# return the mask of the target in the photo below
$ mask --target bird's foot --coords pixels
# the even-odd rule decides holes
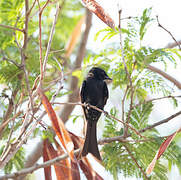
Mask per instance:
[[[103,111],[106,116],[109,116],[109,113],[107,111]]]
[[[88,110],[90,108],[90,104],[88,103],[84,103],[84,105]]]

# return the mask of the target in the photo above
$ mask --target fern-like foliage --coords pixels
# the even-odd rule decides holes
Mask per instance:
[[[11,172],[13,171],[11,170],[19,170],[23,168],[24,167],[25,157],[25,151],[23,147],[22,146],[10,161],[8,161],[8,162],[4,168],[5,175],[6,174],[7,174]],[[4,144],[2,147],[1,145],[0,154],[1,155],[5,147]]]
[[[22,66],[22,52],[21,52],[24,40],[24,33],[0,26],[0,105],[0,124],[4,124],[4,118],[8,110],[10,103],[11,97],[13,101],[13,106],[16,110],[9,115],[8,119],[14,116],[18,111],[22,111],[22,114],[7,125],[1,133],[0,148],[3,152],[4,145],[8,142],[9,135],[12,133],[11,141],[19,132],[22,125],[22,118],[24,111],[24,104],[27,102],[28,96],[27,84],[25,80],[24,72]],[[53,58],[54,55],[63,65],[64,61],[62,57],[65,52],[65,47],[75,26],[84,13],[81,3],[78,1],[67,0],[62,9],[57,22],[53,40],[51,46],[51,51],[64,49],[63,50],[55,53],[50,53],[48,59],[47,73],[43,83],[44,86],[48,86],[50,82],[60,76],[59,71],[60,71],[59,67]],[[26,57],[25,60],[25,65],[28,77],[30,90],[33,87],[34,81],[40,74],[39,56],[39,15],[38,17],[39,6],[36,2],[29,16],[28,29],[28,40],[26,48],[22,50]],[[18,28],[23,30],[25,21],[25,0],[0,0],[0,24]],[[45,54],[54,15],[56,6],[54,3],[44,9],[42,24],[42,54]],[[26,156],[23,148],[21,148],[5,167],[4,172],[9,173],[15,170],[21,169]],[[31,138],[41,136],[43,129],[39,125]],[[47,92],[47,96],[50,98],[58,91],[52,88],[52,90]],[[60,92],[57,97],[63,96],[69,93],[68,89]],[[31,8],[35,0],[29,0],[29,8]],[[40,1],[40,6],[43,7],[45,1]],[[36,108],[36,103],[40,102],[38,99],[34,104],[34,108]],[[66,62],[70,63],[70,68],[72,63],[66,58]],[[2,85],[3,87],[3,93],[2,90]],[[13,133],[11,132],[13,128]]]
[[[152,63],[163,63],[166,70],[168,61],[172,63],[176,66],[176,58],[181,58],[180,52],[175,49],[154,49],[154,48],[142,45],[144,37],[147,32],[148,27],[155,21],[151,16],[151,8],[144,10],[141,17],[134,18],[128,22],[127,28],[122,28],[123,44],[123,51],[121,51],[119,46],[109,46],[103,51],[92,59],[94,62],[102,65],[109,64],[108,72],[113,79],[113,88],[117,88],[126,93],[126,97],[127,107],[125,109],[125,121],[129,121],[130,125],[139,131],[149,126],[149,117],[154,107],[152,102],[144,102],[148,94],[161,94],[166,97],[174,92],[173,88],[169,86],[166,80],[156,73],[147,69],[147,66]],[[145,178],[144,172],[154,157],[161,144],[164,140],[156,129],[154,128],[144,132],[143,135],[147,139],[141,138],[128,128],[129,137],[127,138],[127,142],[120,142],[118,141],[107,144],[101,149],[104,153],[103,159],[106,169],[110,171],[113,175],[114,179],[119,179],[119,173],[123,174],[125,178],[130,177]],[[179,158],[181,155],[181,148],[174,142],[172,142],[161,159],[157,161],[154,171],[150,177],[150,179],[159,179],[163,180],[168,179],[167,173],[173,164],[177,165],[180,171],[180,162]],[[124,138],[124,126],[120,126],[114,119],[105,118],[106,123],[103,137],[109,137],[120,136]],[[101,36],[101,41],[112,38],[114,36],[119,36],[119,31],[114,31],[107,28],[96,33],[96,40]],[[109,112],[115,116],[117,111],[121,112],[122,111],[114,108]],[[123,56],[127,66],[128,73],[125,72],[125,67],[123,61]],[[133,108],[129,110],[129,105],[132,101]],[[131,88],[130,85],[130,80],[128,76],[129,72],[131,79]],[[177,101],[173,98],[174,104],[176,105]],[[102,60],[105,56],[106,58]]]
[[[149,116],[152,111],[153,107],[153,105],[150,101],[149,103],[143,104],[141,104],[141,105],[134,108],[131,113],[130,119],[130,123],[138,130],[142,129],[146,127],[147,127],[148,123]]]
[[[103,146],[102,150],[104,153],[103,158],[106,169],[110,171],[113,175],[114,179],[118,179],[119,173],[123,174],[125,178],[128,177],[134,177],[146,179],[140,169],[140,166],[145,173],[147,167],[154,157],[161,144],[164,140],[154,128],[142,134],[148,138],[140,140],[140,138],[131,131],[128,132],[132,135],[127,139],[129,142],[121,142],[117,141]],[[180,162],[179,158],[181,155],[181,148],[173,141],[162,158],[156,162],[156,166],[152,175],[150,179],[163,179],[165,180],[169,178],[167,176],[168,170],[167,164],[171,165],[175,164],[180,170]],[[153,107],[153,103],[147,103],[135,108],[131,114],[131,122],[132,126],[138,130],[140,130],[148,126],[148,119]],[[118,122],[112,119],[107,118],[105,119],[106,123],[105,128],[103,136],[106,137],[123,136],[123,128],[118,126]],[[136,158],[136,163],[134,162]],[[162,160],[165,159],[165,161]]]

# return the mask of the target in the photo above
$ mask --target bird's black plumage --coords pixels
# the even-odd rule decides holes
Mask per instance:
[[[107,85],[105,81],[103,81],[107,79],[111,80],[103,69],[97,67],[93,67],[89,72],[86,79],[83,82],[80,95],[81,95],[81,102],[87,104],[95,106],[103,110],[109,96]],[[86,136],[82,152],[82,156],[84,156],[88,154],[88,153],[92,153],[97,159],[101,160],[101,157],[98,148],[97,141],[96,126],[97,122],[101,115],[101,112],[98,111],[88,106],[84,107],[83,108],[84,113],[87,123],[87,125]]]

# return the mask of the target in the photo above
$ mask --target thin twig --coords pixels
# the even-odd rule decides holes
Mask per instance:
[[[152,139],[150,138],[148,139],[149,138],[146,139],[142,139],[138,140],[132,139],[128,140],[130,139],[124,139],[128,137],[120,136],[115,136],[113,137],[109,137],[98,140],[98,144],[101,145],[117,141],[122,143],[126,143],[130,142],[131,143],[135,143],[146,142],[152,140],[150,141],[154,141],[153,137]]]
[[[63,103],[56,102],[52,104],[66,105],[65,104],[71,105],[75,105],[84,106],[84,107],[88,106],[102,113],[110,118],[111,118],[117,121],[122,123],[123,124],[127,126],[132,130],[138,135],[141,137],[143,137],[137,130],[125,122],[124,122],[121,120],[109,114],[103,110],[98,108],[98,107],[92,105],[79,103],[73,103],[69,102]]]
[[[143,104],[145,104],[151,102],[160,100],[164,99],[175,98],[181,98],[181,95],[175,96],[168,95],[170,96],[165,96],[157,98],[149,99],[151,100],[146,100],[137,104],[132,107],[133,109]]]
[[[33,4],[32,5],[29,9],[27,13],[28,17],[31,13],[31,12],[35,5],[36,1],[37,0],[34,0]]]
[[[42,14],[44,10],[48,4],[50,0],[47,0],[43,7],[41,9],[40,5],[39,0],[37,0],[39,8],[39,51],[40,65],[40,87],[42,86],[42,82],[44,74],[43,76],[43,66],[42,51],[42,28],[41,23],[42,19],[40,18],[42,18]]]
[[[59,87],[55,93],[52,97],[52,101],[50,102],[54,102],[54,101],[56,97],[60,91],[60,90],[64,88],[63,87],[64,73],[63,68],[59,62],[56,57],[53,57],[57,63],[59,67],[61,70],[61,78],[59,82],[58,80],[59,84],[58,82],[59,86]]]
[[[25,0],[25,22],[24,37],[24,42],[21,52],[21,65],[24,72],[26,84],[27,89],[29,97],[32,113],[34,112],[34,106],[32,94],[29,81],[28,74],[26,67],[26,57],[25,52],[28,42],[28,25],[29,17],[28,13],[29,9],[29,0]]]
[[[121,16],[122,10],[119,10],[119,23],[118,27],[120,38],[120,46],[122,54],[122,58],[125,70],[129,80],[130,84],[130,86],[132,86],[132,82],[131,77],[128,70],[125,59],[124,55],[125,57],[125,55],[122,43],[122,38],[121,27],[121,23],[120,19],[121,21]]]
[[[178,112],[172,115],[167,118],[155,123],[154,124],[147,127],[139,131],[141,133],[142,133],[150,129],[152,129],[160,125],[168,122],[174,118],[180,115],[181,115],[181,111],[178,111]]]
[[[175,42],[181,51],[181,46],[180,45],[170,31],[169,31],[164,27],[160,24],[158,17],[159,16],[156,16],[157,22],[159,27],[160,27],[164,30],[169,34],[170,34],[170,35]]]
[[[24,30],[20,29],[19,28],[7,25],[0,24],[0,28],[1,27],[14,30],[15,31],[19,31],[23,33],[24,33]]]
[[[144,170],[142,168],[138,163],[136,159],[133,155],[132,153],[127,146],[127,145],[124,144],[124,146],[132,160],[134,161],[136,165],[140,170],[145,178],[147,180],[149,179],[146,174]]]
[[[124,95],[122,99],[122,121],[125,122],[124,119],[124,106],[125,100],[128,90],[129,87],[127,86],[125,91],[124,94]]]
[[[49,54],[54,53],[56,53],[64,51],[66,49],[62,49],[58,50],[53,50],[49,52]]]
[[[4,129],[7,124],[11,121],[14,121],[22,112],[23,111],[19,111],[19,112],[15,114],[12,118],[10,118],[4,122],[4,123],[0,125],[0,131],[1,133],[2,129]]]
[[[43,70],[42,68],[43,71],[41,75],[43,76],[39,78],[42,80],[44,78],[44,74],[46,71],[46,66],[48,58],[48,56],[49,54],[52,41],[55,28],[55,27],[57,20],[60,9],[59,2],[58,2],[56,6],[55,18],[54,19],[51,30],[49,37],[49,39],[46,52],[43,63]]]
[[[121,16],[122,10],[119,10],[119,26],[118,26],[120,37],[120,46],[122,54],[122,58],[124,66],[126,73],[127,76],[129,81],[130,87],[129,87],[131,91],[131,95],[130,106],[126,122],[127,123],[123,125],[126,125],[124,129],[124,135],[127,136],[128,130],[128,125],[130,121],[130,118],[133,104],[134,90],[132,82],[131,75],[129,73],[126,63],[124,56],[124,54],[125,56],[123,47],[122,43],[122,39],[121,26]]]
[[[4,114],[2,123],[5,123],[11,116],[13,112],[14,108],[14,103],[13,99],[15,99],[17,95],[19,88],[15,88],[17,89],[13,90],[11,97],[9,100],[8,107],[6,113]],[[4,129],[3,128],[0,132],[0,139],[1,139]]]
[[[2,59],[6,61],[10,62],[19,68],[22,66],[16,62],[15,61],[4,56],[3,57]]]
[[[18,48],[20,53],[21,53],[22,49],[22,48],[17,39],[16,35],[16,31],[14,31],[13,34],[15,38],[15,40],[14,40]],[[18,15],[15,23],[14,27],[16,27],[18,22],[20,18],[20,15]]]
[[[128,111],[126,123],[129,124],[131,119],[131,113],[133,109],[133,105],[134,91],[132,87],[131,88],[131,93],[130,102],[129,111]],[[128,133],[128,126],[125,126],[124,132],[124,136],[126,137]]]
[[[135,16],[136,17],[130,16],[122,18],[119,20],[126,20],[138,18]]]

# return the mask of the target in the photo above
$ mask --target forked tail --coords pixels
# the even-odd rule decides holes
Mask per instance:
[[[96,127],[97,125],[97,121],[87,121],[87,125],[86,136],[82,152],[82,154],[81,152],[82,156],[86,156],[89,152],[90,153],[96,157],[97,159],[101,160],[101,157],[98,149],[97,138],[97,131]]]

